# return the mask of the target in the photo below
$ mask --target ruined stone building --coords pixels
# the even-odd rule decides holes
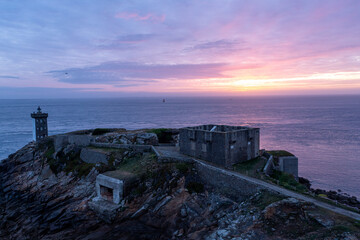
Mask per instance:
[[[211,125],[200,125],[202,126],[188,127],[180,129],[180,152],[187,155],[214,163],[221,166],[230,167],[234,164],[246,161],[259,156],[259,151],[260,137],[259,135],[260,129],[241,126]]]

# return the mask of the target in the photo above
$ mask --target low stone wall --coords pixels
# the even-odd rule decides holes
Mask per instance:
[[[67,146],[67,145],[72,144],[82,147],[89,146],[92,141],[94,141],[94,137],[86,135],[57,135],[55,136],[54,137],[54,142],[55,152],[59,152],[60,151]]]
[[[126,144],[121,144],[105,143],[101,143],[93,142],[89,145],[96,147],[103,148],[109,148],[126,149],[140,151],[142,152],[147,151],[152,151],[152,145],[144,145]]]
[[[94,141],[94,137],[86,135],[68,135],[68,138],[69,144],[73,144],[79,146],[89,146],[92,141]]]
[[[68,137],[67,135],[58,135],[54,136],[54,144],[55,152],[59,152],[60,151],[64,148],[69,144]]]
[[[195,165],[199,175],[202,181],[210,185],[220,192],[220,193],[224,194],[241,201],[251,196],[261,190],[265,190],[265,188],[256,184],[250,182],[244,179],[239,178],[224,170],[210,165],[204,164],[200,162],[196,162]]]

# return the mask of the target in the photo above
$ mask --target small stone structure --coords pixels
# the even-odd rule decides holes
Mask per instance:
[[[283,156],[279,157],[279,165],[280,171],[290,174],[292,174],[297,180],[298,176],[298,158],[295,156]]]
[[[103,173],[98,175],[96,179],[96,190],[97,196],[89,202],[89,207],[97,213],[99,217],[103,219],[106,223],[111,223],[116,216],[118,212],[123,206],[124,202],[122,200],[124,196],[130,192],[133,183],[137,181],[137,177],[131,173],[125,172],[118,170]]]
[[[48,130],[47,121],[48,113],[43,113],[41,110],[40,105],[37,109],[37,112],[35,112],[31,113],[31,117],[34,119],[33,124],[33,140],[37,141],[48,136]]]
[[[253,128],[241,126],[211,125],[200,125],[202,126],[190,127],[180,129],[180,152],[187,155],[214,163],[221,166],[230,167],[237,163],[246,161],[259,156],[260,130],[259,128]]]
[[[96,179],[96,187],[97,197],[112,202],[116,204],[119,204],[123,196],[123,192],[124,182],[125,181],[111,177],[101,174],[99,174]]]
[[[275,168],[274,160],[273,155],[271,155],[267,153],[262,155],[264,156],[262,157],[266,157],[267,159],[267,161],[263,169],[263,170],[266,175],[270,175],[274,172],[273,171]]]
[[[262,156],[266,158],[267,162],[263,170],[266,175],[271,175],[273,172],[275,170],[283,172],[290,174],[294,176],[297,181],[298,179],[298,158],[292,154],[288,152],[282,150],[280,151],[272,151],[275,152],[281,152],[282,157],[277,154],[273,155],[267,152],[265,152]]]
[[[120,170],[113,171],[109,171],[98,175],[96,179],[96,186],[97,198],[100,198],[109,202],[112,202],[118,205],[122,199],[124,195],[128,194],[131,190],[134,184],[138,181],[138,177],[131,173]]]

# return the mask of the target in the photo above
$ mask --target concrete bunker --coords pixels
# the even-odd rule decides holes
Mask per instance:
[[[138,178],[134,174],[127,172],[119,170],[114,170],[116,171],[111,171],[103,173],[98,175],[96,179],[96,186],[97,198],[111,202],[116,204],[120,203],[124,196],[130,192],[133,185],[137,182]]]
[[[113,221],[116,216],[118,211],[123,205],[122,198],[123,200],[124,196],[130,192],[134,182],[138,180],[136,176],[131,173],[118,170],[103,173],[98,175],[96,179],[96,194],[98,195],[89,202],[89,207],[93,210],[105,221],[109,223]]]
[[[124,181],[122,180],[107,176],[103,174],[99,174],[96,179],[96,187],[97,197],[112,202],[116,204],[119,204],[123,196],[123,191]]]
[[[279,165],[280,171],[293,175],[297,180],[298,178],[298,158],[295,156],[282,156],[280,157],[279,158]]]
[[[179,142],[180,146],[180,152],[187,155],[214,163],[218,165],[230,168],[233,165],[237,163],[246,161],[259,156],[260,134],[260,129],[240,126],[214,125],[210,124],[208,125],[203,125],[192,127],[188,127],[180,129],[180,138]]]

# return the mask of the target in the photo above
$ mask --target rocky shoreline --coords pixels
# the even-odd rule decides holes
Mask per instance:
[[[240,201],[228,196],[200,179],[195,168],[189,163],[159,163],[151,152],[140,153],[135,150],[128,150],[117,155],[116,162],[110,156],[108,164],[92,164],[82,162],[79,155],[84,147],[73,143],[66,143],[55,151],[53,137],[39,142],[30,143],[0,163],[0,238],[5,239],[170,239],[318,239],[359,239],[360,224],[322,210],[310,204],[264,191],[259,192],[247,199]],[[123,206],[111,222],[107,222],[88,207],[95,195],[95,179],[98,174],[111,168],[128,169],[130,165],[135,172],[140,172],[139,178],[123,201]],[[113,135],[114,139],[120,139],[124,137],[117,137]],[[106,149],[114,156],[111,149]],[[101,139],[106,135],[97,137]]]
[[[318,196],[322,198],[331,200],[332,201],[336,204],[342,204],[349,207],[354,208],[354,210],[359,210],[360,212],[360,202],[355,196],[351,196],[347,193],[343,192],[339,189],[338,191],[331,190],[315,189],[311,187],[311,184],[309,180],[305,178],[300,177],[299,179],[299,183],[303,184],[309,191],[311,193],[315,196]]]
[[[360,201],[354,196],[350,196],[349,194],[341,192],[341,190],[336,191],[338,192],[332,190],[314,189],[310,188],[311,192],[319,196],[323,196],[324,197],[332,200],[336,203],[344,204],[344,205],[360,210]]]

